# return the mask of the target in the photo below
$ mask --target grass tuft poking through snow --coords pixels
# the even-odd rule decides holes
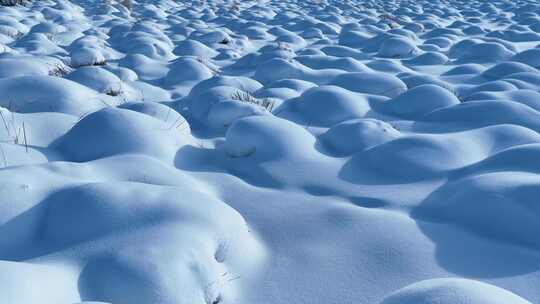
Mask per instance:
[[[255,97],[251,94],[248,92],[238,90],[231,97],[231,99],[237,101],[256,105],[265,109],[269,112],[272,112],[273,109],[275,104],[271,99],[265,98],[260,99]]]

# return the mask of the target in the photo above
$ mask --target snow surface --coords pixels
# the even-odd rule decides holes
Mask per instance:
[[[413,1],[357,0],[136,0],[130,1],[36,0],[22,6],[0,8],[0,304],[241,304],[322,303],[409,304],[540,304],[540,60],[540,3],[535,0],[417,0]]]

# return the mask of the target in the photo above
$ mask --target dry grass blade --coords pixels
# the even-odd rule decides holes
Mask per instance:
[[[255,97],[249,93],[248,92],[240,91],[236,91],[231,97],[232,100],[234,100],[242,102],[254,104],[263,108],[270,112],[272,112],[274,105],[275,105],[273,101],[267,98],[264,98],[260,99]]]
[[[28,146],[27,139],[26,130],[24,122],[23,123],[23,128],[24,140],[25,150],[27,154],[28,152]]]

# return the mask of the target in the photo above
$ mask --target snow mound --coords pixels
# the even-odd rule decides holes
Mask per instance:
[[[287,79],[297,79],[310,81],[319,84],[323,84],[327,83],[337,76],[344,73],[342,70],[336,69],[319,69],[315,70],[305,66],[295,60],[288,60],[281,58],[275,58],[265,62],[257,67],[254,78],[264,84],[266,84],[280,80]]]
[[[310,89],[305,92],[296,100],[292,101],[292,105],[305,119],[310,124],[324,126],[331,126],[342,121],[354,118],[363,118],[370,109],[369,105],[365,97],[359,94],[347,90],[337,86],[321,86]]]
[[[326,146],[329,151],[339,155],[350,155],[384,143],[397,138],[400,136],[400,132],[395,129],[389,124],[383,121],[372,119],[356,119],[345,121],[335,125],[318,138]]]
[[[193,1],[155,0],[57,0],[25,1],[24,5],[0,6],[0,291],[0,304],[66,304],[98,302],[109,304],[227,304],[303,302],[330,303],[515,303],[503,290],[509,290],[535,304],[540,302],[540,276],[539,209],[534,203],[540,194],[540,52],[540,5],[538,1],[346,0],[215,0]],[[464,278],[430,280],[441,277]]]
[[[503,241],[536,248],[540,248],[540,243],[535,232],[540,228],[539,222],[540,212],[533,198],[537,196],[540,190],[540,181],[536,174],[526,173],[513,174],[506,172],[496,172],[467,177],[447,184],[428,197],[415,211],[415,216],[452,223],[463,227],[473,232]]]
[[[416,46],[413,41],[404,37],[395,38],[390,38],[386,40],[381,44],[377,55],[381,57],[399,58],[406,57],[410,57],[415,55],[420,51]]]
[[[24,113],[47,112],[56,112],[80,116],[95,111],[108,105],[114,105],[114,100],[105,95],[100,95],[95,91],[82,85],[70,80],[49,76],[21,76],[23,77],[4,78],[0,79],[0,93],[4,97],[0,102],[0,106],[7,108],[14,112]]]
[[[405,73],[398,75],[401,81],[403,81],[409,89],[411,89],[421,85],[430,84],[436,85],[449,90],[453,90],[453,85],[440,78],[436,76],[423,74],[413,73]]]
[[[231,125],[226,134],[225,151],[230,157],[253,157],[259,160],[267,160],[294,157],[304,157],[308,151],[305,149],[312,149],[315,143],[315,138],[310,133],[300,126],[286,120],[270,116],[253,116],[240,119]]]
[[[177,151],[181,146],[191,143],[187,123],[182,127],[173,122],[168,124],[147,115],[124,109],[106,108],[90,114],[81,119],[77,124],[55,143],[55,148],[72,161],[82,162],[119,154],[142,154],[155,157],[169,162],[173,160]]]
[[[348,58],[332,57],[324,55],[311,55],[309,56],[299,56],[294,59],[306,66],[313,69],[338,69],[343,70],[349,72],[366,72],[370,69],[359,61],[352,58]]]
[[[437,52],[432,52],[434,51],[430,52],[427,52],[418,56],[415,57],[409,60],[404,61],[405,64],[414,65],[444,65],[449,60],[444,54]]]
[[[193,58],[189,58],[183,57],[176,60],[169,66],[170,70],[166,75],[164,79],[164,83],[168,86],[184,84],[187,82],[196,83],[210,78],[214,76],[214,72],[206,65],[200,60]]]
[[[76,49],[71,52],[71,65],[74,67],[86,66],[95,65],[104,65],[106,61],[105,57],[101,50],[97,48],[85,47],[80,48]]]
[[[451,69],[443,74],[443,76],[466,75],[476,75],[482,73],[485,69],[482,65],[476,64],[462,64],[464,65],[459,65]]]
[[[493,42],[489,42],[485,43],[479,43],[467,46],[459,52],[462,53],[457,57],[458,61],[462,62],[477,63],[486,63],[504,61],[508,60],[516,54],[513,51],[509,50],[503,45],[499,43]],[[454,47],[458,47],[457,43]],[[455,49],[454,52],[458,52]],[[452,49],[449,51],[452,52]]]
[[[209,110],[207,118],[209,125],[218,128],[228,127],[237,120],[244,117],[262,115],[269,115],[269,111],[272,106],[272,102],[264,99],[258,99],[251,96],[246,93],[235,93],[231,99],[221,101],[212,105]],[[233,97],[238,96],[240,97]]]
[[[127,84],[123,83],[116,75],[100,67],[92,66],[84,66],[67,75],[65,78],[86,86],[100,93],[112,96],[122,95],[127,88]]]
[[[473,155],[474,147],[468,147],[455,137],[436,136],[424,135],[415,135],[413,136],[401,137],[373,147],[355,155],[355,157],[359,162],[361,158],[374,169],[384,172],[389,176],[409,180],[415,180],[442,175],[453,169],[460,168],[477,160],[477,156]],[[426,156],[419,159],[418,155]],[[392,164],[400,164],[396,167]]]
[[[198,41],[189,39],[180,42],[173,50],[173,53],[178,56],[192,56],[209,59],[217,56],[219,53],[213,49]]]
[[[352,175],[361,168],[383,172],[389,177],[399,180],[420,180],[428,178],[445,176],[459,170],[464,169],[498,153],[513,146],[536,143],[540,138],[535,132],[526,128],[513,125],[497,125],[483,128],[468,130],[459,132],[439,134],[417,134],[398,137],[355,154],[348,165],[344,169],[349,170]],[[424,156],[419,158],[419,154]]]
[[[129,109],[130,110],[148,115],[163,122],[167,124],[175,124],[175,126],[181,126],[185,133],[188,134],[190,133],[189,125],[184,117],[179,113],[175,110],[168,106],[155,102],[129,102],[121,105],[117,108]]]
[[[95,183],[65,188],[49,196],[44,203],[48,206],[44,223],[43,238],[62,246],[85,242],[102,240],[105,244],[116,238],[108,237],[114,233],[122,238],[111,251],[104,251],[89,258],[78,278],[78,287],[82,300],[96,300],[114,303],[177,303],[181,301],[212,304],[218,299],[232,299],[240,291],[231,280],[235,276],[224,274],[230,272],[247,275],[249,268],[257,268],[264,253],[254,237],[249,233],[247,225],[241,215],[224,203],[208,195],[186,188],[127,183]],[[138,245],[136,249],[128,243],[136,238]],[[246,256],[240,256],[236,254],[241,247]],[[155,250],[157,244],[165,250]],[[96,219],[101,224],[95,225]]]
[[[154,80],[162,78],[169,72],[169,70],[166,65],[166,64],[158,60],[150,58],[142,54],[129,54],[122,58],[119,62],[120,66],[130,69],[135,72],[140,79],[145,80]]]
[[[524,104],[536,110],[536,111],[540,111],[540,93],[536,91],[525,89],[515,89],[513,90],[507,90],[495,92],[494,91],[488,92],[489,91],[478,92],[466,97],[465,101],[484,100],[509,100],[520,103]]]
[[[52,57],[43,57],[15,56],[10,57],[0,58],[0,78],[5,78],[23,76],[61,76],[68,71],[68,69],[63,62]]]
[[[199,82],[191,91],[187,99],[190,104],[190,112],[196,119],[210,123],[215,127],[222,127],[231,123],[234,119],[249,115],[262,114],[263,110],[271,110],[273,106],[272,102],[264,98],[255,98],[252,93],[263,87],[259,83],[248,78],[214,77],[203,81]]]
[[[396,74],[400,73],[411,72],[411,70],[403,65],[399,62],[387,59],[376,59],[378,60],[373,60],[366,64],[368,67],[374,70],[379,72],[396,73]]]
[[[529,65],[517,62],[502,62],[504,63],[499,63],[483,72],[481,75],[488,79],[500,79],[506,76],[517,73],[532,72],[536,72],[538,71]]]
[[[489,284],[473,280],[456,278],[441,278],[439,279],[432,279],[418,282],[405,287],[391,294],[384,299],[380,304],[451,304],[455,303],[466,304],[479,304],[483,303],[498,304],[529,304],[531,303],[509,291]]]
[[[328,84],[338,86],[354,92],[385,96],[393,98],[403,93],[407,90],[407,86],[398,78],[388,74],[376,72],[366,72],[364,73],[346,73],[335,77],[333,81]]]
[[[214,87],[223,86],[233,87],[233,88],[247,92],[254,92],[263,87],[259,82],[250,78],[244,77],[239,77],[223,76],[215,76],[209,79],[200,82],[195,86],[194,86],[190,92],[190,96],[197,96],[201,94]]]
[[[437,109],[443,108],[459,104],[460,102],[458,98],[451,92],[439,86],[431,84],[426,84],[415,87],[392,99],[382,103],[378,103],[376,109],[381,112],[405,118],[417,118],[422,116]]]
[[[540,49],[530,49],[522,52],[518,53],[511,58],[511,62],[512,61],[523,63],[536,68],[540,67]]]
[[[370,38],[370,36],[366,34],[356,30],[350,29],[343,27],[339,35],[339,44],[344,46],[353,47],[357,47],[361,46],[364,42]]]
[[[526,127],[540,132],[540,124],[537,119],[540,119],[540,113],[530,107],[520,103],[506,100],[479,100],[477,101],[469,101],[457,105],[436,110],[425,115],[422,120],[444,122],[461,123],[464,128],[478,127],[501,124],[514,124]],[[483,115],[486,113],[491,113],[488,115]]]

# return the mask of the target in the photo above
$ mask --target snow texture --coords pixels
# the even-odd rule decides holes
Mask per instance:
[[[523,304],[540,303],[540,3],[535,0],[416,0],[201,0],[32,0],[0,8],[0,304],[268,304],[295,303],[326,304]]]

